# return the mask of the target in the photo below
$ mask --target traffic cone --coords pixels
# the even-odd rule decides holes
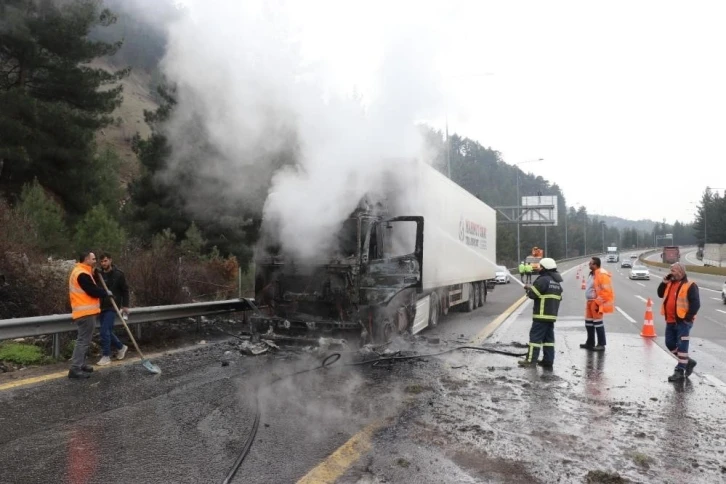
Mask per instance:
[[[584,290],[586,289],[586,282],[584,277],[583,277],[581,285],[581,289]]]
[[[644,318],[644,322],[641,333],[641,337],[647,337],[651,338],[656,337],[655,329],[653,321],[652,306],[652,302],[649,297],[646,303],[646,308]]]

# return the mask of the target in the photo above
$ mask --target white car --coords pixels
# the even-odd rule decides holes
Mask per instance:
[[[633,280],[638,279],[649,280],[650,276],[648,268],[644,266],[640,265],[634,265],[630,272],[629,279]]]
[[[497,269],[495,273],[495,283],[500,284],[507,284],[511,282],[511,275],[505,266],[497,266]]]

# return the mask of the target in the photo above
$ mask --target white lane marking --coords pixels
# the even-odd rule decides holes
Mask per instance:
[[[642,301],[647,303],[647,299],[646,299],[639,295],[634,295],[634,296]]]
[[[637,322],[623,310],[618,306],[616,306],[616,310],[622,314],[628,321],[634,324]]]
[[[721,298],[717,298],[711,297],[712,300],[721,301]]]
[[[645,284],[644,284],[640,282],[635,282],[638,284],[644,287],[646,287]]]
[[[718,293],[722,292],[719,290],[715,290],[708,288],[699,286],[699,289]]]
[[[715,310],[724,314],[726,314],[726,311],[724,311],[719,309]]]

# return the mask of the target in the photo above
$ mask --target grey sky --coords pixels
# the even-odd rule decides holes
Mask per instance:
[[[294,35],[306,59],[322,77],[324,88],[341,92],[357,92],[374,105],[387,39],[399,28],[415,33],[406,40],[413,55],[420,59],[423,46],[436,74],[427,80],[417,79],[413,89],[421,89],[422,119],[442,129],[447,118],[450,129],[500,151],[509,164],[542,157],[545,161],[520,166],[561,185],[569,205],[586,205],[591,213],[601,213],[633,219],[690,220],[705,186],[726,187],[726,171],[721,166],[726,154],[720,135],[726,131],[726,66],[722,59],[726,38],[726,2],[619,1],[601,2],[454,1],[448,2],[395,1],[345,2],[329,0],[286,2],[277,0],[274,4],[288,12]]]

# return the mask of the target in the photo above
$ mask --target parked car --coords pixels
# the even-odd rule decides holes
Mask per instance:
[[[640,265],[634,265],[631,269],[629,279],[633,280],[638,279],[649,280],[650,278],[649,270],[647,267]]]
[[[507,284],[511,282],[511,275],[505,266],[497,266],[495,274],[495,283],[500,284]]]
[[[632,268],[632,264],[630,260],[623,260],[620,267],[623,268]]]
[[[725,281],[722,287],[722,299],[724,304],[726,304],[726,283]]]

